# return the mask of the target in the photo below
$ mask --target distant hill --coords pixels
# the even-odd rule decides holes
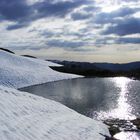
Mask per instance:
[[[61,72],[64,72],[78,74],[86,76],[93,76],[102,77],[119,76],[136,77],[140,77],[140,62],[134,62],[123,64],[104,63],[96,63],[80,62],[68,61],[50,60],[50,61],[63,65],[62,67],[53,67],[51,68]]]
[[[4,48],[0,48],[0,50],[14,54],[16,54],[14,52],[8,49]],[[37,58],[37,57],[29,55],[20,55],[22,56],[32,58]]]
[[[22,56],[32,58],[37,58],[37,57],[29,55],[20,55]]]
[[[130,62],[132,63],[120,64],[106,63],[94,63],[95,66],[102,69],[114,71],[128,71],[138,69],[140,69],[140,62]]]
[[[68,74],[62,73],[53,70],[48,66],[56,66],[58,67],[59,65],[54,63],[38,59],[27,58],[22,56],[20,56],[3,51],[0,50],[0,85],[17,88],[33,85],[38,84],[65,79],[76,78],[80,76]]]
[[[122,64],[115,63],[117,64],[113,63],[96,63],[82,62],[66,61],[52,60],[48,60],[65,66],[74,67],[78,67],[88,69],[104,70],[117,71],[128,71],[133,70],[140,69],[140,62],[134,62]]]
[[[2,50],[10,53],[15,54],[14,52],[8,49],[4,48],[0,48],[0,50]]]

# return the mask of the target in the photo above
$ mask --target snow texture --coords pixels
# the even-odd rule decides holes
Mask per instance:
[[[59,65],[49,62],[41,60],[19,56],[2,51],[0,51],[0,139],[3,140],[104,140],[105,138],[98,133],[106,134],[104,135],[109,135],[109,130],[108,132],[107,126],[102,123],[86,117],[76,112],[57,102],[24,92],[20,92],[14,88],[18,88],[48,82],[65,79],[75,78],[79,77],[77,75],[67,74],[57,72],[49,68],[49,66],[59,66]]]
[[[39,84],[54,81],[65,79],[68,79],[80,77],[81,76],[71,74],[67,74],[58,72],[51,69],[49,66],[58,66],[60,65],[51,62],[37,59],[32,58],[28,58],[21,56],[20,56],[6,52],[0,50],[0,85],[2,85],[10,87],[19,88],[37,84]]]
[[[80,114],[76,112],[57,102],[33,95],[29,93],[23,92],[21,92],[15,89],[13,89],[6,87],[0,86],[0,139],[3,140],[104,140],[103,136],[98,133],[109,135],[107,127],[102,123],[95,121]]]

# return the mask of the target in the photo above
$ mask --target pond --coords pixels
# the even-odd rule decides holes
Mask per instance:
[[[100,120],[113,119],[131,120],[140,117],[140,81],[127,78],[123,77],[117,77],[113,78],[82,78],[69,80],[65,80],[61,81],[48,83],[34,86],[32,86],[20,89],[20,90],[25,91],[57,101],[75,110],[80,113],[92,118]],[[137,137],[138,139],[137,133],[135,137],[136,138]],[[123,140],[125,139],[124,137]]]

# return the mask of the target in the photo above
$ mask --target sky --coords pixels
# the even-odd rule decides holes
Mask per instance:
[[[75,61],[94,62],[102,62],[125,63],[135,61],[140,61],[140,0],[0,0],[0,47],[7,48],[14,51],[19,54],[26,54],[36,56],[40,58],[47,59],[54,59]]]

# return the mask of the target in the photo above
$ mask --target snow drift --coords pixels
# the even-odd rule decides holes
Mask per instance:
[[[53,101],[27,93],[23,92],[20,92],[15,89],[12,89],[0,86],[0,136],[2,140],[104,140],[103,136],[98,133],[109,135],[107,127],[103,124],[86,117],[54,101]]]
[[[57,72],[51,69],[49,66],[58,66],[60,65],[50,62],[32,58],[28,58],[21,56],[20,56],[13,54],[0,50],[0,85],[2,85],[10,87],[18,88],[32,85],[39,84],[47,82],[55,81],[65,79],[75,78],[80,76],[69,74],[68,74]]]
[[[41,60],[19,56],[5,52],[0,50],[0,138],[3,140],[94,140],[104,140],[105,138],[98,133],[109,135],[109,130],[108,132],[107,126],[100,122],[93,120],[82,115],[72,110],[61,104],[54,101],[30,94],[31,93],[21,92],[13,88],[18,88],[27,86],[37,84],[64,79],[74,78],[78,77],[77,75],[67,74],[57,72],[49,68],[49,66],[59,66],[53,63]]]

